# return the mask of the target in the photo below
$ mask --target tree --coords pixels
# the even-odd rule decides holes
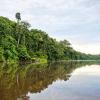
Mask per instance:
[[[16,32],[17,38],[17,48],[19,46],[20,38],[21,38],[20,31],[20,24],[21,16],[19,12],[17,12],[15,16],[17,20]]]
[[[59,42],[61,43],[61,44],[66,47],[70,47],[72,45],[68,42],[70,41],[64,40]]]
[[[21,19],[21,16],[19,12],[17,12],[15,16],[17,20],[18,23]]]
[[[22,40],[21,38],[21,45],[22,43],[25,47],[26,42],[26,38],[29,34],[30,33],[28,29],[31,25],[27,22],[26,21],[22,21],[21,24],[21,31],[22,35],[21,33],[22,37],[21,36]]]

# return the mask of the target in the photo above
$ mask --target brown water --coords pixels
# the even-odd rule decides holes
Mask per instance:
[[[32,64],[20,66],[16,65],[8,65],[0,64],[0,100],[100,100],[100,67],[99,62],[62,62],[64,63],[58,62],[60,63],[55,63],[47,65],[32,65]]]

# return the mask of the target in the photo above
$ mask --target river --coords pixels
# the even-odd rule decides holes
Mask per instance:
[[[92,61],[72,61],[68,62],[59,62],[41,65],[39,64],[35,65],[35,64],[27,64],[16,65],[18,64],[7,65],[0,63],[0,100],[99,100],[100,98],[100,62]]]

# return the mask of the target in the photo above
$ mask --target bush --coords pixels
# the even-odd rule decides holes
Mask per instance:
[[[11,36],[6,35],[6,36],[3,37],[1,43],[2,46],[3,44],[3,50],[4,48],[3,54],[6,61],[17,61],[18,59],[18,53],[16,49],[16,40]]]
[[[18,50],[18,54],[19,60],[24,61],[32,59],[31,58],[29,55],[25,46],[19,46]]]
[[[47,59],[47,55],[39,51],[35,52],[30,52],[31,57],[38,58],[43,58]]]
[[[3,62],[4,60],[4,56],[3,55],[4,51],[2,47],[0,47],[0,62]]]

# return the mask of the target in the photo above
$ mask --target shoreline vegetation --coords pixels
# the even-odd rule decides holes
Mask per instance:
[[[24,21],[21,20],[21,15],[18,11],[15,16],[17,21],[17,22],[9,20],[8,18],[1,16],[0,17],[0,62],[12,63],[21,62],[28,62],[32,63],[36,62],[41,63],[46,63],[49,61],[69,60],[98,60],[100,59],[100,55],[94,55],[82,53],[77,51],[72,48],[70,42],[66,40],[61,41],[57,41],[57,40],[50,37],[49,37],[47,33],[41,30],[35,29],[30,29],[30,25],[31,26],[28,22]]]

